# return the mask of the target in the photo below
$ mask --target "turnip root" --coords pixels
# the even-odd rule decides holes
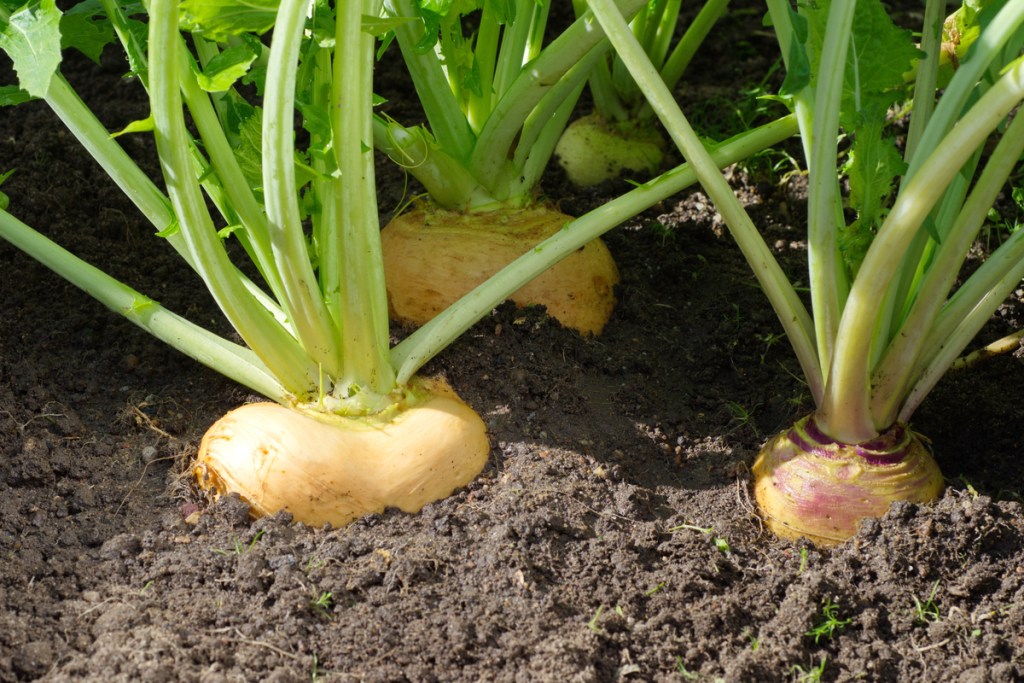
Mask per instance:
[[[761,450],[753,468],[756,498],[768,528],[780,537],[791,539],[806,538],[818,545],[831,546],[845,541],[856,533],[863,519],[881,517],[893,501],[922,502],[933,501],[943,490],[943,479],[936,463],[920,437],[902,424],[897,424],[873,441],[855,445],[837,443],[822,433],[810,416],[799,421],[791,428],[773,437]]]
[[[417,208],[395,218],[381,233],[385,273],[391,317],[400,322],[422,325],[505,266],[565,226],[572,218],[547,207],[532,207],[523,209],[494,212],[454,212],[433,208]],[[607,247],[599,240],[594,240],[571,254],[511,295],[510,299],[519,306],[544,305],[548,313],[563,325],[586,334],[600,334],[615,307],[614,287],[619,281],[618,270]]]
[[[340,527],[361,516],[391,507],[415,513],[428,503],[442,499],[477,476],[487,461],[489,446],[482,419],[443,382],[423,382],[410,393],[411,399],[378,416],[343,417],[300,412],[274,403],[256,403],[243,406],[222,417],[205,433],[193,472],[201,488],[219,495],[235,492],[250,505],[254,516],[270,515],[286,509],[296,521],[316,526],[328,523]]]
[[[652,176],[660,169],[664,156],[664,141],[655,129],[635,126],[619,126],[594,113],[576,120],[565,129],[555,149],[555,157],[571,182],[580,187],[589,187],[607,180],[616,179],[625,173],[639,174],[644,181]]]

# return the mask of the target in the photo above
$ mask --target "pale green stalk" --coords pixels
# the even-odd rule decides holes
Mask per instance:
[[[984,142],[990,133],[1016,105],[1024,94],[1020,64],[1012,72],[1000,79],[966,115],[962,117],[953,131],[919,167],[919,171],[902,189],[867,253],[852,287],[840,323],[825,400],[820,406],[818,422],[821,429],[835,439],[849,443],[858,443],[873,438],[878,427],[870,411],[870,362],[878,316],[878,302],[883,301],[909,245],[931,210],[942,197],[948,185],[964,163]]]
[[[516,0],[517,21],[499,30],[493,8],[485,4],[475,50],[484,85],[491,85],[480,97],[469,97],[465,111],[461,98],[468,95],[444,68],[438,53],[416,53],[415,46],[425,34],[422,21],[404,22],[394,31],[430,126],[430,133],[378,117],[374,124],[374,144],[421,181],[436,204],[452,210],[486,210],[530,204],[537,183],[574,106],[588,71],[608,47],[601,32],[591,22],[578,20],[541,50],[541,33],[547,17],[546,5],[530,0]],[[386,13],[397,18],[418,16],[412,0],[385,0]],[[627,14],[636,14],[646,0],[618,0]],[[500,54],[492,42],[501,38]]]
[[[395,34],[407,68],[414,82],[418,98],[424,110],[433,135],[448,154],[466,164],[473,150],[475,135],[450,86],[439,59],[434,54],[418,55],[414,48],[424,33],[422,22],[410,21],[395,27]],[[385,0],[384,6],[390,15],[398,17],[416,17],[417,13],[411,0]]]
[[[155,129],[154,133],[169,194],[190,259],[229,321],[271,371],[290,392],[300,396],[317,386],[320,372],[293,337],[278,324],[271,314],[248,290],[230,261],[219,239],[193,171],[189,137],[184,123],[179,85],[180,43],[177,27],[177,3],[173,0],[151,0],[149,47],[150,53],[164,56],[150,63],[151,102]]]
[[[719,19],[726,14],[730,0],[708,0],[688,27],[679,41],[674,47],[660,69],[660,75],[668,87],[672,90],[678,84],[697,51],[710,33],[712,28]]]
[[[967,253],[1004,184],[1024,151],[1024,116],[1016,116],[1002,137],[930,265],[926,275],[918,288],[909,314],[873,372],[871,410],[878,425],[885,426],[895,421],[912,379],[922,364],[929,364],[939,349],[956,344],[950,340],[935,347],[925,345],[924,340],[933,328],[935,319],[945,302]]]
[[[991,255],[944,307],[925,343],[931,351],[926,364],[918,371],[916,381],[902,404],[898,418],[906,422],[975,335],[990,319],[993,312],[1019,284],[1024,275],[1024,231],[1017,231]]]
[[[921,43],[920,48],[925,56],[918,62],[914,82],[913,103],[904,154],[904,158],[908,163],[912,159],[936,105],[936,91],[941,49],[944,14],[947,3],[943,0],[926,0]]]
[[[838,248],[836,211],[838,190],[835,174],[823,171],[834,167],[838,151],[838,134],[848,47],[851,39],[856,0],[832,3],[828,18],[814,91],[812,144],[808,161],[808,263],[812,306],[819,360],[823,375],[828,377],[845,295],[843,260]]]
[[[505,25],[497,61],[492,90],[499,100],[522,71],[524,64],[535,58],[540,50],[540,40],[543,36],[543,29],[550,6],[550,0],[541,2],[537,0],[514,0],[516,19],[511,25]],[[537,28],[541,29],[541,35],[537,35]]]
[[[117,186],[158,230],[164,230],[173,224],[174,216],[168,199],[134,162],[83,102],[60,74],[56,74],[51,80],[45,101],[79,142]],[[172,243],[181,245],[176,239]]]
[[[518,173],[518,178],[509,182],[516,188],[509,195],[519,194],[527,197],[539,183],[557,144],[573,112],[589,73],[610,47],[605,42],[591,50],[545,93],[524,122],[515,147],[509,172]]]
[[[517,139],[523,123],[549,88],[575,64],[584,58],[589,51],[598,45],[604,36],[597,26],[585,17],[575,22],[546,47],[537,58],[526,64],[495,107],[478,137],[468,165],[470,171],[485,187],[492,188],[505,171],[504,167]],[[644,5],[645,0],[618,0],[624,14],[631,16]]]
[[[335,142],[334,149],[339,171],[333,194],[334,210],[340,232],[341,286],[341,340],[345,366],[334,395],[341,399],[357,394],[368,404],[394,391],[395,377],[389,355],[388,311],[382,263],[372,142],[372,77],[374,56],[373,37],[361,30],[361,15],[377,16],[381,7],[378,0],[353,1],[338,4],[331,102],[331,124]]]
[[[295,175],[294,115],[297,64],[304,33],[309,0],[283,0],[279,5],[267,70],[262,127],[264,205],[273,255],[278,267],[288,275],[282,279],[282,305],[302,346],[311,360],[328,376],[337,377],[342,373],[343,363],[337,352],[339,339],[323,300],[310,259],[300,213]]]
[[[958,67],[955,75],[944,91],[917,142],[917,148],[928,150],[934,149],[956,123],[970,100],[986,87],[984,83],[979,87],[985,73],[1002,52],[1005,46],[1024,24],[1024,2],[1008,2],[989,22]],[[893,295],[896,302],[906,302],[911,298],[913,289],[922,274],[917,267],[924,259],[929,242],[928,235],[920,233],[907,250],[904,265],[901,269],[899,284]],[[904,177],[904,184],[916,174],[926,155],[914,154],[909,160],[909,167]],[[962,192],[965,188],[953,186]]]
[[[474,57],[478,66],[480,85],[479,93],[472,92],[468,93],[468,102],[466,106],[466,118],[474,132],[478,132],[489,114],[492,106],[498,95],[495,78],[498,56],[498,48],[501,41],[502,27],[498,20],[494,2],[485,2],[480,15],[474,46]]]
[[[56,74],[51,80],[45,101],[77,140],[155,228],[159,231],[165,231],[176,222],[170,201],[138,167],[83,102],[60,74]],[[192,257],[179,231],[172,229],[165,236],[168,242],[189,265],[194,268]],[[242,275],[237,273],[249,291],[267,308],[280,317],[279,308],[256,285]]]
[[[182,96],[203,142],[203,147],[216,174],[217,182],[237,220],[243,225],[241,238],[247,243],[249,253],[270,289],[280,299],[285,296],[285,292],[278,264],[274,258],[270,240],[267,218],[252,191],[240,168],[236,157],[208,95],[201,88],[186,64],[185,41],[180,39],[180,53],[183,60],[181,84]]]
[[[498,202],[471,174],[464,163],[447,153],[428,131],[421,126],[409,128],[397,123],[387,121],[378,116],[373,121],[373,139],[375,147],[381,151],[419,180],[435,203],[446,208],[466,210],[473,210],[495,206]]]
[[[791,53],[796,42],[789,14],[790,8],[789,0],[767,0],[767,4],[774,31],[779,44],[782,57],[788,71],[793,69]],[[813,144],[813,91],[810,86],[806,86],[798,92],[791,94],[792,108],[798,119],[800,128],[800,137],[805,159],[811,159]]]

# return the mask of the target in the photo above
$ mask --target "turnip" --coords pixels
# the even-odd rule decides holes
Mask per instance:
[[[382,233],[385,273],[390,293],[389,304],[393,319],[403,322],[422,325],[526,251],[564,228],[573,219],[547,206],[536,206],[487,216],[494,222],[481,229],[478,216],[472,213],[446,211],[429,205],[401,214]],[[549,314],[566,326],[588,334],[599,334],[610,317],[615,304],[614,287],[619,282],[619,274],[612,256],[603,242],[594,239],[510,295],[510,299],[520,306],[543,305]]]
[[[1024,39],[1024,2],[995,3],[984,12],[968,11],[958,21],[971,19],[971,31],[981,31],[934,106],[940,55],[943,2],[927,1],[921,50],[912,43],[910,33],[895,27],[878,0],[790,5],[786,0],[769,0],[770,17],[789,71],[782,91],[797,115],[809,168],[808,261],[812,318],[620,15],[610,0],[589,0],[590,7],[719,210],[759,280],[792,343],[816,405],[813,414],[766,443],[754,467],[755,493],[769,527],[788,537],[806,537],[827,546],[854,536],[863,518],[881,516],[893,500],[927,502],[939,494],[943,482],[933,458],[908,423],[923,399],[1024,275],[1024,230],[1013,234],[950,295],[962,263],[989,210],[1024,152],[1024,116],[1009,117],[1024,97],[1024,60],[1019,55]],[[886,129],[888,109],[909,98],[912,116],[902,158]],[[851,142],[846,164],[836,167],[840,129]],[[847,202],[840,194],[840,180],[851,188]],[[1003,132],[994,147],[985,147],[996,132]],[[912,96],[903,86],[911,73]],[[843,209],[857,216],[848,224]]]
[[[298,411],[273,403],[251,403],[236,409],[218,420],[204,435],[193,471],[201,488],[215,492],[238,492],[257,514],[270,514],[287,509],[294,518],[310,524],[343,525],[367,513],[394,507],[407,512],[418,512],[425,504],[444,498],[474,479],[485,465],[490,446],[481,419],[445,385],[435,382],[414,384],[400,403],[365,418],[342,418],[320,411]]]

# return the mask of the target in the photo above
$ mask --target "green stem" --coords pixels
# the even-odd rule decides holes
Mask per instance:
[[[795,47],[796,38],[790,15],[791,8],[788,0],[767,0],[769,14],[784,63],[788,71],[793,68],[791,55]],[[800,137],[805,159],[811,159],[813,144],[813,104],[812,100],[813,92],[809,85],[791,95],[793,108],[800,124]]]
[[[519,169],[518,193],[524,204],[533,199],[533,194],[548,166],[555,149],[564,132],[585,86],[586,74],[592,65],[589,60],[581,62],[551,91],[560,90],[562,86],[573,86],[569,93],[562,97],[544,98],[524,126],[521,140],[516,149],[516,157],[513,161],[513,166]],[[578,69],[579,78],[574,78],[572,73]],[[549,101],[554,107],[550,112],[548,105]],[[597,52],[596,48],[591,54]]]
[[[837,243],[837,213],[838,189],[834,170],[838,151],[838,132],[848,48],[851,38],[856,0],[831,4],[814,89],[812,144],[809,157],[808,206],[808,263],[817,347],[823,374],[828,376],[843,304],[844,286],[837,284],[844,281],[844,265]]]
[[[664,66],[671,42],[674,37],[679,21],[681,0],[660,0],[658,10],[647,27],[644,34],[640,39],[651,61],[660,69]]]
[[[504,27],[500,48],[495,68],[493,89],[499,100],[523,70],[524,64],[535,56],[537,51],[534,24],[545,24],[545,16],[550,5],[550,0],[539,2],[535,0],[515,0],[515,21]]]
[[[312,196],[317,198],[310,217],[315,248],[318,258],[317,272],[319,284],[333,327],[338,330],[343,330],[343,277],[340,254],[342,249],[338,227],[339,220],[333,196],[335,185],[340,179],[335,177],[337,169],[336,161],[331,152],[333,134],[329,129],[322,134],[319,127],[312,127],[308,148],[311,152],[310,163],[314,172],[311,182]],[[331,85],[333,77],[333,52],[310,41],[305,46],[302,61],[307,82],[311,84],[308,91],[309,105],[314,111],[331,112]]]
[[[279,325],[270,312],[251,294],[231,263],[218,237],[193,170],[189,135],[185,127],[179,86],[181,62],[179,53],[180,43],[177,27],[178,8],[176,0],[152,0],[150,8],[149,41],[150,58],[151,104],[157,148],[169,194],[191,262],[232,325],[289,392],[302,396],[317,386],[319,371],[293,337]]]
[[[927,0],[923,22],[921,48],[925,56],[917,65],[914,84],[913,107],[911,112],[904,158],[908,162],[912,159],[936,105],[935,97],[941,47],[944,12],[947,3],[943,0]]]
[[[176,221],[170,201],[136,165],[61,76],[57,74],[51,81],[45,100],[50,107],[84,148],[157,230],[162,231],[172,226]],[[172,230],[166,235],[167,241],[190,266],[195,269],[191,254],[180,232]],[[279,308],[253,283],[240,273],[236,272],[250,292],[268,309],[278,315]]]
[[[590,51],[552,86],[536,105],[523,124],[509,170],[515,177],[502,184],[503,200],[512,204],[529,202],[544,173],[585,85],[587,78],[596,64],[603,60],[610,46],[602,43]]]
[[[1024,67],[1019,63],[987,92],[920,166],[918,173],[903,187],[867,253],[852,287],[840,322],[825,400],[818,414],[818,423],[822,430],[834,439],[848,443],[858,443],[874,438],[884,425],[877,425],[870,411],[870,359],[878,322],[879,302],[883,301],[908,248],[923,222],[965,162],[1024,95]]]
[[[690,164],[683,164],[642,185],[569,223],[560,231],[517,259],[423,326],[392,349],[392,363],[398,370],[398,382],[404,384],[421,367],[477,321],[524,284],[570,254],[617,225],[697,182],[698,175]],[[738,135],[718,145],[711,154],[716,168],[723,168],[791,137],[798,130],[794,116],[788,116]]]
[[[440,206],[452,210],[472,210],[497,206],[502,203],[490,194],[469,172],[463,163],[448,154],[423,127],[407,128],[398,123],[375,117],[373,124],[374,145],[423,184],[431,199]]]
[[[424,110],[432,133],[446,152],[465,163],[472,153],[476,138],[458,101],[453,93],[438,57],[433,51],[418,53],[415,47],[424,33],[423,24],[411,0],[385,0],[385,8],[394,17],[416,18],[395,27],[395,33],[405,63],[413,80],[418,98]]]
[[[377,210],[372,138],[374,38],[360,28],[362,15],[376,16],[380,8],[379,0],[352,1],[338,4],[331,117],[335,153],[339,171],[334,200],[341,232],[342,336],[344,371],[334,396],[341,399],[359,394],[359,401],[373,401],[392,392],[396,385],[389,353],[388,313]]]
[[[169,200],[141,170],[82,101],[61,75],[57,74],[50,82],[45,101],[79,142],[117,186],[159,231],[169,227],[175,220]]]
[[[628,28],[624,19],[611,0],[591,0],[590,6],[617,51],[675,143],[692,166],[706,191],[720,213],[766,294],[789,337],[815,400],[822,396],[822,372],[815,349],[813,323],[804,305],[726,180],[690,125],[667,87]]]
[[[932,347],[924,345],[924,339],[932,329],[937,315],[955,281],[967,252],[985,220],[988,209],[992,206],[1024,150],[1024,116],[1016,116],[1006,130],[930,265],[929,269],[917,291],[912,309],[873,373],[871,413],[882,428],[896,420],[901,404],[915,372],[919,371],[922,363],[929,364],[932,358],[945,344]]]
[[[227,138],[218,116],[207,95],[199,86],[193,74],[183,64],[181,83],[182,95],[203,142],[203,146],[216,173],[219,187],[226,197],[230,206],[244,227],[245,237],[251,245],[248,251],[273,293],[280,298],[285,294],[278,266],[274,259],[270,241],[267,219],[255,197],[239,165],[231,144]],[[179,40],[181,55],[185,57],[185,41]]]
[[[955,74],[946,88],[918,143],[919,148],[926,150],[934,149],[959,120],[961,113],[974,92],[983,75],[1024,23],[1024,2],[1007,2],[997,15],[991,19],[972,46],[967,59],[961,61]],[[925,155],[916,155],[911,160],[906,176],[908,181],[925,161]]]
[[[944,307],[937,320],[933,330],[924,343],[931,351],[927,361],[918,372],[913,386],[902,403],[897,419],[906,422],[970,342],[990,319],[992,314],[1019,284],[1024,275],[1024,231],[1017,231],[993,253]]]
[[[340,345],[311,264],[300,213],[295,175],[295,136],[294,129],[296,72],[305,26],[309,0],[282,0],[277,13],[267,70],[262,133],[264,203],[274,260],[282,273],[283,306],[302,346],[311,361],[330,377],[339,377],[343,366],[337,352]]]
[[[479,75],[480,85],[479,92],[471,92],[466,107],[466,118],[474,132],[478,132],[490,114],[492,106],[500,94],[496,89],[495,80],[498,50],[501,41],[502,27],[498,20],[494,3],[486,2],[481,12],[473,49],[473,53]]]
[[[629,118],[630,113],[620,95],[614,87],[612,80],[610,59],[600,59],[591,72],[588,81],[588,86],[595,110],[607,121],[624,122]],[[587,10],[586,0],[572,0],[574,11],[577,18],[581,18]]]
[[[994,61],[1001,56],[1005,47],[1019,31],[1024,21],[1024,2],[1007,2],[984,28],[957,69],[919,137],[915,149],[932,151],[954,126],[969,103],[986,89],[985,75],[992,67]],[[901,304],[911,299],[914,285],[920,274],[917,266],[921,263],[929,242],[928,236],[923,234],[917,237],[908,248],[901,268],[899,285],[892,297]],[[909,167],[902,182],[907,183],[917,172],[928,154],[916,152],[909,160]],[[903,306],[894,306],[894,313],[900,314]]]

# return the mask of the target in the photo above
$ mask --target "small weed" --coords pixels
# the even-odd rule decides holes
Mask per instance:
[[[673,230],[660,222],[654,222],[649,227],[653,236],[659,239],[661,246],[665,246],[668,242],[675,240],[675,234]]]
[[[328,619],[331,619],[331,611],[333,607],[333,596],[331,592],[324,591],[314,592],[310,602],[310,606],[313,611]]]
[[[663,581],[653,587],[644,592],[645,597],[650,597],[662,589],[667,583]]]
[[[695,525],[685,524],[670,527],[668,531],[672,533],[683,530],[691,530],[700,532],[710,537],[714,535],[714,531],[713,527],[703,528]],[[731,548],[728,542],[724,537],[714,536],[712,540],[716,548],[725,555],[731,552]]]
[[[261,529],[253,537],[247,545],[236,535],[233,540],[233,549],[224,549],[222,548],[212,549],[213,552],[223,555],[242,555],[252,550],[255,545],[266,531]]]
[[[677,669],[684,679],[688,681],[694,681],[699,678],[699,674],[695,672],[690,672],[686,667],[682,659],[682,657],[677,655],[676,658],[676,665]]]
[[[725,405],[732,414],[732,418],[730,422],[731,429],[727,432],[730,434],[744,427],[749,427],[756,437],[760,438],[760,434],[753,421],[753,416],[756,409],[749,409],[737,402],[733,401],[727,401]]]
[[[770,350],[777,342],[785,339],[785,333],[767,333],[763,335],[756,335],[758,340],[764,343],[764,349],[760,355],[760,363],[763,365]]]
[[[756,652],[759,648],[759,639],[754,635],[750,629],[745,629],[741,635],[747,638],[750,644],[751,650],[752,652]]]
[[[834,636],[836,632],[840,631],[846,626],[851,623],[851,619],[840,619],[838,613],[839,607],[838,603],[832,602],[831,598],[826,598],[822,604],[822,613],[824,620],[809,631],[805,633],[806,636],[813,637],[816,644],[823,638],[830,639]]]
[[[800,564],[798,570],[798,574],[802,574],[806,570],[808,562],[808,556],[806,547],[802,547],[800,550],[800,558],[801,556]]]
[[[1011,192],[1011,198],[1015,206],[1014,216],[1005,216],[998,210],[992,207],[987,214],[987,221],[980,231],[984,237],[986,252],[993,249],[992,242],[995,241],[997,246],[1003,243],[1007,237],[1024,227],[1024,223],[1020,220],[1024,212],[1024,187],[1014,187]]]
[[[965,476],[961,475],[957,478],[965,487],[967,491],[971,496],[973,498],[977,498],[979,494],[975,487],[971,483]]]
[[[794,679],[801,683],[818,683],[822,678],[827,660],[827,656],[822,656],[822,658],[817,666],[811,665],[806,669],[799,665],[794,665],[791,670],[794,675]]]
[[[941,614],[939,608],[934,599],[940,583],[938,579],[933,586],[927,599],[922,602],[916,595],[912,597],[914,604],[914,623],[917,625],[924,625],[937,622],[941,620]]]
[[[598,623],[600,617],[604,609],[603,604],[597,608],[595,613],[586,626],[595,633],[600,633],[602,630]]]

